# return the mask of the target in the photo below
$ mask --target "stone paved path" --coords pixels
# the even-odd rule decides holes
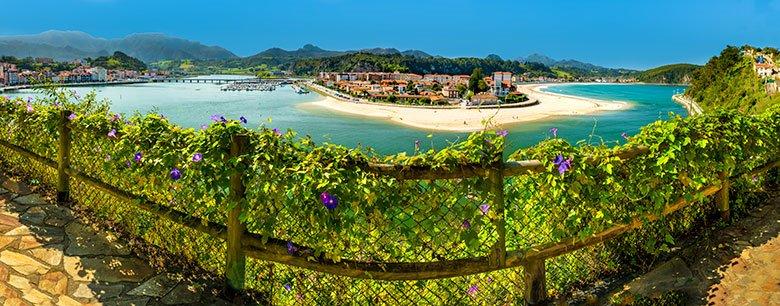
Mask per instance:
[[[709,305],[780,305],[780,237],[776,237],[766,243],[758,247],[744,250],[739,257],[732,261],[731,265],[720,273],[723,277],[720,283],[710,288]]]
[[[5,305],[105,305],[228,304],[203,292],[203,286],[186,281],[178,274],[155,271],[146,261],[133,254],[130,249],[113,235],[93,228],[75,219],[73,211],[53,204],[51,200],[31,191],[26,185],[0,176],[2,183],[0,190],[0,304]]]

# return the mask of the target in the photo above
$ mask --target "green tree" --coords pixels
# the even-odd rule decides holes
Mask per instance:
[[[474,92],[480,92],[479,89],[479,83],[481,80],[484,84],[484,80],[482,80],[483,76],[482,75],[482,69],[480,68],[474,68],[468,82],[468,89]]]

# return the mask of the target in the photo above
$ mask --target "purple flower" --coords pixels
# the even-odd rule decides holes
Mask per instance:
[[[282,135],[281,131],[277,128],[273,128],[272,130],[275,134],[275,135],[279,136],[283,136]]]
[[[479,289],[477,285],[473,285],[468,288],[466,293],[470,296],[473,297],[476,295]]]
[[[27,112],[31,113],[34,112],[34,108],[33,107],[29,102],[26,107]]]
[[[290,290],[291,292],[291,285],[289,283],[285,283],[287,284],[283,284],[285,285],[283,286],[285,290],[289,292]]]
[[[182,175],[181,171],[178,168],[174,167],[170,172],[170,178],[175,181],[180,179]]]
[[[506,130],[501,130],[496,132],[496,136],[497,135],[501,137],[506,137],[508,134],[508,130],[504,129]]]
[[[68,120],[72,121],[76,119],[77,117],[75,113],[71,113],[67,118]]]
[[[130,168],[131,166],[131,162],[130,161],[126,161],[125,165],[126,165],[127,168]]]
[[[55,108],[59,108],[59,103],[55,101],[53,104],[53,105]]]
[[[223,116],[220,116],[219,121],[223,123],[227,123],[227,119]]]
[[[287,244],[287,250],[288,254],[293,255],[298,251],[298,249],[292,242],[288,241]]]
[[[224,118],[223,116],[218,114],[215,114],[210,116],[210,120],[215,121],[213,122],[217,122],[221,121],[221,117],[223,120]]]
[[[483,204],[479,206],[479,208],[483,215],[486,215],[488,212],[490,208],[490,205],[487,204]]]
[[[421,143],[419,139],[414,141],[415,151],[419,151],[420,149],[420,147]]]
[[[116,138],[116,131],[115,129],[111,129],[107,134],[108,137],[111,138]]]
[[[29,97],[28,95],[27,101],[29,104],[32,100],[32,97]]]
[[[243,124],[247,124],[248,122],[248,120],[243,116],[242,115],[239,119]]]
[[[209,127],[208,126],[204,124],[205,125],[201,125],[201,130],[205,130]]]
[[[200,153],[195,153],[192,158],[192,161],[195,162],[199,162],[203,159],[203,155]]]
[[[558,128],[554,127],[549,130],[553,137],[557,137]]]
[[[462,228],[465,229],[469,229],[471,226],[471,222],[470,224],[469,220],[464,220],[461,225]]]
[[[138,163],[140,163],[142,159],[142,155],[143,156],[141,152],[136,152],[134,155],[134,161]]]
[[[560,174],[563,174],[571,169],[571,164],[572,160],[571,158],[567,159],[564,159],[562,155],[559,154],[554,160],[553,162],[557,167],[558,165],[558,170]]]
[[[627,133],[626,132],[622,132],[621,135],[622,138],[626,140],[628,140],[628,138],[629,138]]]
[[[329,210],[333,210],[338,206],[339,202],[338,198],[332,195],[327,192],[322,192],[320,196],[321,201],[325,207]]]
[[[118,114],[114,114],[111,119],[111,122],[116,122],[120,120],[121,120],[121,116]]]

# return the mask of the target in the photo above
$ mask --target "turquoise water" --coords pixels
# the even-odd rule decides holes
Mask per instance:
[[[265,126],[283,129],[294,129],[301,135],[311,135],[315,141],[336,143],[352,147],[359,145],[369,146],[384,154],[413,151],[415,138],[423,141],[423,147],[439,147],[466,137],[468,133],[440,132],[416,129],[376,119],[348,115],[320,108],[304,107],[304,103],[322,99],[318,94],[298,95],[289,87],[283,87],[272,92],[222,92],[216,84],[150,83],[107,87],[73,87],[81,96],[95,90],[99,98],[110,99],[113,110],[122,113],[157,111],[182,126],[196,128],[209,123],[209,115],[222,114],[229,118],[248,117],[250,127]],[[633,105],[627,110],[578,116],[559,117],[542,122],[522,123],[504,127],[509,129],[508,143],[511,150],[532,145],[548,137],[547,131],[552,127],[559,128],[559,136],[573,142],[585,139],[594,143],[602,141],[613,142],[620,140],[620,134],[625,131],[630,134],[637,132],[641,126],[653,121],[666,118],[669,112],[684,114],[684,109],[671,100],[672,93],[684,87],[651,85],[558,85],[547,88],[550,92],[629,102]],[[35,91],[25,90],[6,95],[26,97],[39,95]],[[433,134],[430,139],[425,136]]]

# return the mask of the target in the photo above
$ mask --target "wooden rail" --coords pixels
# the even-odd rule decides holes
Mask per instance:
[[[0,145],[25,157],[57,170],[57,184],[58,198],[65,199],[68,194],[68,185],[72,178],[135,206],[139,209],[191,229],[225,240],[227,245],[226,262],[226,284],[231,291],[244,289],[246,257],[298,267],[336,275],[375,280],[417,280],[436,279],[475,274],[523,266],[526,286],[525,299],[529,305],[546,301],[545,260],[603,242],[690,205],[698,198],[717,194],[716,202],[723,218],[728,218],[729,205],[728,190],[732,179],[745,175],[755,175],[780,165],[780,161],[773,161],[742,174],[719,173],[719,184],[702,187],[691,202],[682,197],[666,206],[660,214],[648,214],[636,217],[626,224],[618,224],[585,238],[569,238],[520,250],[508,251],[506,245],[504,211],[504,178],[545,171],[543,163],[537,160],[500,162],[488,166],[466,165],[455,168],[434,168],[422,166],[404,166],[384,164],[369,164],[362,167],[366,171],[399,179],[413,180],[448,179],[475,177],[486,177],[492,206],[500,217],[493,221],[497,231],[498,239],[487,256],[430,262],[368,262],[349,260],[333,261],[325,254],[313,258],[314,250],[306,246],[296,245],[298,252],[292,254],[288,253],[287,242],[273,237],[265,237],[247,232],[245,226],[239,219],[246,199],[244,182],[245,164],[240,163],[232,170],[226,225],[197,218],[150,200],[146,197],[125,191],[71,168],[69,162],[71,131],[68,126],[67,111],[60,113],[57,162],[16,145],[0,139]],[[243,135],[233,135],[228,158],[237,158],[250,151],[248,137]],[[649,151],[649,147],[641,146],[615,152],[609,156],[627,159],[639,156]],[[596,155],[583,158],[584,163],[595,164],[602,159]]]

